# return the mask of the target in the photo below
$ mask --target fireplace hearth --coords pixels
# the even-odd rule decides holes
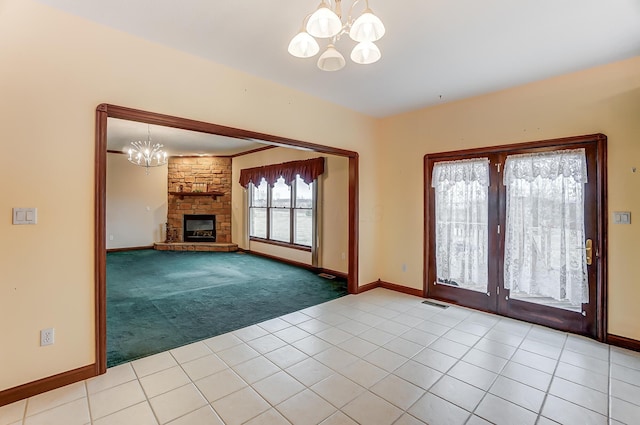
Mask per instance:
[[[184,215],[183,224],[183,242],[216,242],[216,215],[193,214],[191,215]]]

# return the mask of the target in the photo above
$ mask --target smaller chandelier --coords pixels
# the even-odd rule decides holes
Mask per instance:
[[[336,49],[334,44],[345,34],[349,34],[350,38],[359,43],[353,49],[350,56],[355,63],[362,64],[371,64],[381,59],[381,52],[374,42],[380,39],[385,33],[385,28],[380,19],[369,8],[368,0],[365,0],[365,9],[357,19],[353,19],[352,14],[354,8],[361,0],[354,0],[344,23],[342,21],[341,0],[322,0],[317,10],[303,19],[302,29],[291,41],[288,48],[289,53],[295,57],[306,58],[313,57],[319,52],[320,48],[315,38],[327,38],[332,40],[318,60],[317,65],[323,71],[336,71],[342,69],[345,65],[345,60],[342,54]]]
[[[158,143],[152,144],[150,132],[150,126],[148,126],[148,135],[147,140],[131,142],[132,147],[128,148],[128,161],[136,165],[145,167],[147,176],[149,173],[149,168],[152,167],[161,166],[167,164],[168,157],[166,152],[162,150],[163,145]]]

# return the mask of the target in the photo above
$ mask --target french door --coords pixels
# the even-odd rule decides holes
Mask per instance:
[[[476,150],[425,155],[425,296],[600,339],[605,337],[605,240],[606,136],[592,135]]]

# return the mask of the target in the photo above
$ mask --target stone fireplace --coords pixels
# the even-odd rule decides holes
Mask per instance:
[[[178,243],[189,242],[204,242],[231,243],[231,157],[170,157],[168,164],[168,211],[167,224],[169,228],[173,230]],[[186,226],[186,218],[198,215],[215,216],[215,219],[205,219],[213,222],[212,236],[203,236],[208,234],[209,230],[197,229],[189,231]],[[207,192],[214,192],[216,194],[208,197]],[[183,196],[175,193],[180,191],[181,185]],[[197,230],[199,234],[192,234]],[[199,223],[197,227],[203,224]]]

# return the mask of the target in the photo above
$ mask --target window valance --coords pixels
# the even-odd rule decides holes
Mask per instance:
[[[253,183],[258,186],[263,177],[269,185],[273,186],[280,177],[283,177],[286,183],[289,184],[295,180],[297,174],[308,184],[312,182],[320,175],[324,173],[324,157],[313,158],[315,159],[292,161],[283,163],[243,169],[241,170],[239,182],[243,187],[247,187],[249,183]]]
[[[450,187],[459,182],[471,183],[472,182],[477,182],[482,186],[489,186],[489,158],[479,158],[477,159],[470,159],[441,162],[434,164],[432,175],[432,187]]]
[[[513,183],[516,179],[523,179],[528,182],[532,182],[537,178],[553,180],[557,178],[561,175],[566,178],[573,178],[574,181],[581,183],[587,183],[587,164],[586,160],[585,149],[564,150],[538,153],[511,155],[507,156],[505,163],[504,184],[509,185]]]

